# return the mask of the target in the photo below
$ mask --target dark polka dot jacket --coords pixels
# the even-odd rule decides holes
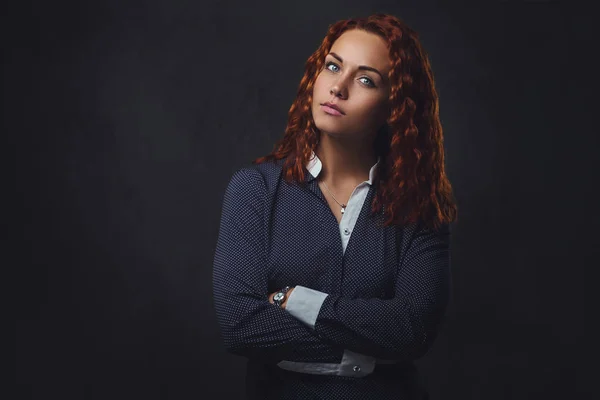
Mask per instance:
[[[304,185],[286,183],[281,176],[282,160],[244,167],[234,173],[225,191],[213,268],[213,290],[215,309],[226,350],[247,358],[246,398],[269,399],[424,399],[428,395],[413,362],[428,351],[439,331],[451,293],[450,250],[450,227],[447,223],[438,231],[429,230],[421,223],[402,226],[383,227],[384,212],[370,216],[370,206],[377,187],[371,181],[377,165],[370,170],[369,179],[355,189],[340,223],[336,220],[317,182],[321,164],[313,152],[314,159],[306,167]],[[268,295],[286,286],[295,287],[284,309],[268,302]]]

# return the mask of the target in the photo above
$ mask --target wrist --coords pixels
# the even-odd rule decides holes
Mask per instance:
[[[285,309],[289,298],[291,294],[294,289],[294,287],[292,287],[285,293],[285,297],[284,301],[281,306],[284,310]]]

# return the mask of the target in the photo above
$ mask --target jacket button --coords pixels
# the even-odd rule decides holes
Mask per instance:
[[[353,369],[355,372],[359,372],[361,370],[360,366],[357,365],[353,367]]]

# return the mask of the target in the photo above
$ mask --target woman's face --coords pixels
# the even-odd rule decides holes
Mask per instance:
[[[320,71],[313,88],[312,115],[316,126],[320,132],[337,138],[362,139],[374,135],[386,120],[389,112],[388,106],[389,86],[387,75],[391,67],[386,42],[376,34],[355,29],[344,32],[332,45],[330,53],[326,55],[324,68]],[[322,104],[327,102],[337,105],[342,111],[342,115],[331,115]]]

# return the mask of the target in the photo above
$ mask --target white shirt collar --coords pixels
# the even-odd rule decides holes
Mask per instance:
[[[312,151],[310,159],[306,166],[307,170],[311,173],[312,176],[316,178],[319,174],[322,168],[322,163],[314,151]],[[376,173],[377,168],[380,163],[381,158],[379,155],[377,162],[370,168],[369,175],[369,180],[365,181],[371,186]]]

